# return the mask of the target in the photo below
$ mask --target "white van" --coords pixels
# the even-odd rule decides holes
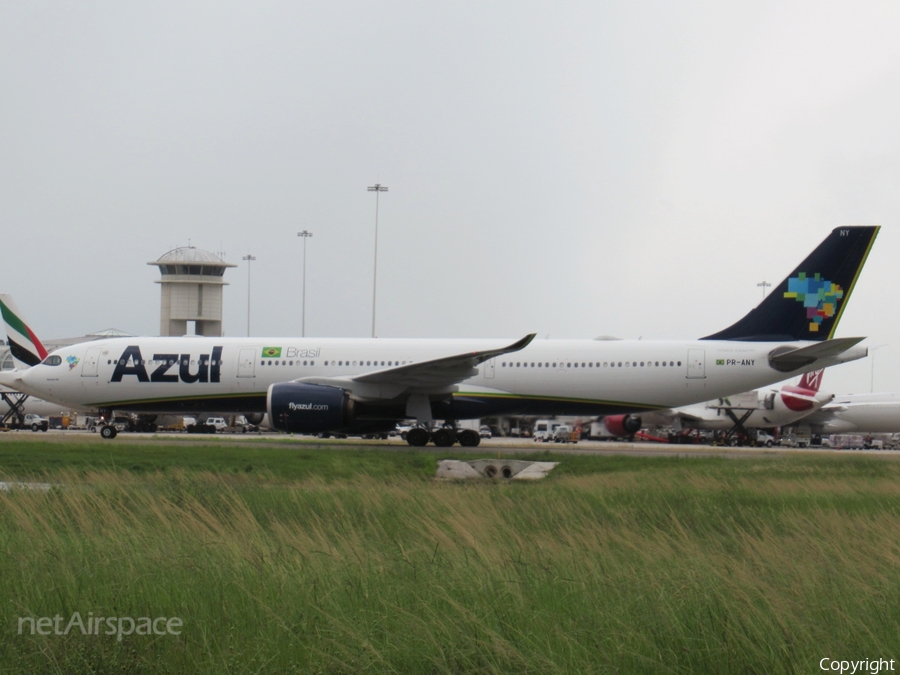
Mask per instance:
[[[549,420],[537,420],[534,424],[532,434],[533,440],[537,442],[550,442],[553,438],[554,431],[558,424]]]
[[[215,431],[219,432],[226,428],[228,425],[225,419],[221,417],[210,417],[206,419],[205,424],[215,427]]]

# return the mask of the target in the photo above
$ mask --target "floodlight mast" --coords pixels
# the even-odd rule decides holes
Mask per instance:
[[[377,253],[378,231],[378,215],[379,193],[388,191],[389,188],[377,183],[373,186],[369,186],[366,190],[376,193],[375,231],[374,269],[373,276],[373,299],[372,322],[372,332],[371,336],[375,338],[376,304],[377,274]]]
[[[301,337],[305,337],[305,285],[306,277],[305,273],[306,265],[306,247],[307,239],[313,236],[313,233],[306,230],[301,231],[303,232],[298,232],[297,236],[303,238],[303,270],[302,293],[302,326]]]
[[[248,278],[247,301],[247,337],[251,336],[250,335],[250,281],[251,283],[250,269],[251,265],[249,264],[254,260],[256,260],[256,256],[248,254],[244,256],[243,255],[242,260],[247,261],[248,267]]]

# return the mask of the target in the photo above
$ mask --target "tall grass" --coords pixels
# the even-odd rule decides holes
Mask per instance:
[[[2,599],[0,663],[8,672],[111,673],[204,672],[443,673],[498,672],[573,673],[591,672],[788,673],[816,671],[820,658],[890,658],[900,653],[900,467],[895,462],[809,459],[667,463],[662,469],[646,457],[622,470],[561,475],[536,484],[438,482],[413,476],[287,479],[270,472],[60,470],[44,475],[60,489],[0,493],[0,595]],[[74,612],[98,616],[179,616],[185,623],[180,636],[18,635],[18,617],[69,616]]]

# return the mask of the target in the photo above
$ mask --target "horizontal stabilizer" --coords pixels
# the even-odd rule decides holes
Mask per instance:
[[[825,396],[824,394],[816,395],[810,395],[795,391],[781,391],[782,395],[789,397],[789,398],[816,404],[821,402]],[[833,399],[834,395],[832,393],[831,398]]]
[[[829,340],[797,349],[793,349],[789,347],[779,347],[769,354],[769,360],[770,366],[781,372],[790,372],[810,365],[819,360],[837,356],[841,354],[865,339],[864,337],[856,337],[852,338],[841,338]]]

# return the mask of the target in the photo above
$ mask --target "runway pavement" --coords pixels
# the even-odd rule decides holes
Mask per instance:
[[[483,439],[481,445],[475,448],[464,448],[458,445],[451,448],[441,448],[430,445],[419,449],[423,451],[459,455],[482,455],[498,453],[513,455],[543,453],[581,455],[675,456],[690,457],[745,457],[778,456],[795,453],[848,454],[900,458],[900,450],[841,450],[825,448],[780,448],[720,447],[705,445],[670,445],[666,443],[606,441],[585,441],[563,444],[534,442],[529,438],[501,438]],[[286,442],[307,446],[350,446],[389,450],[409,449],[408,444],[397,436],[384,440],[366,440],[358,438],[336,439],[320,439],[314,436],[290,435],[277,432],[263,432],[203,434],[191,434],[175,432],[143,433],[120,433],[115,439],[105,440],[86,430],[50,430],[46,432],[33,432],[28,429],[0,433],[0,443],[22,441],[115,443],[120,442],[195,444],[237,443],[258,446],[272,444],[282,447]]]

